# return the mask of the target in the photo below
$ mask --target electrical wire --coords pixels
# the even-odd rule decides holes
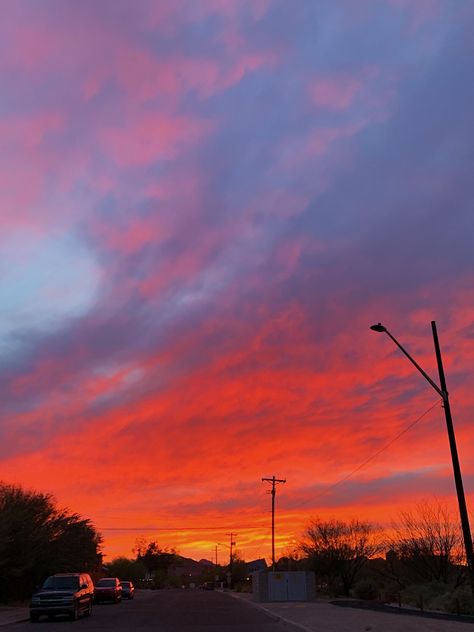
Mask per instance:
[[[136,526],[128,527],[100,527],[99,531],[129,531],[133,532],[140,531],[171,531],[175,532],[196,531],[224,531],[232,529],[238,529],[242,530],[259,528],[262,529],[267,528],[266,525],[259,524],[261,525],[232,526],[232,527],[227,526],[207,527],[134,527]]]
[[[378,450],[367,458],[348,474],[326,488],[310,499],[297,505],[293,505],[291,509],[297,509],[304,506],[325,495],[351,478],[373,460],[386,450],[424,418],[431,411],[440,404],[440,400],[438,400],[426,410],[417,418],[398,433]],[[225,526],[209,526],[207,527],[101,527],[100,531],[145,532],[149,531],[174,532],[205,531],[225,531],[231,529],[231,527]],[[241,526],[232,525],[232,529],[238,529],[242,530],[251,529],[268,529],[267,525],[257,524],[253,525]]]
[[[296,509],[308,504],[325,495],[334,489],[354,476],[359,471],[364,468],[364,467],[392,445],[402,436],[410,430],[417,424],[431,411],[443,401],[438,400],[426,410],[416,419],[408,425],[397,434],[388,442],[385,444],[378,450],[366,459],[348,474],[329,486],[307,501],[292,507],[292,509]]]

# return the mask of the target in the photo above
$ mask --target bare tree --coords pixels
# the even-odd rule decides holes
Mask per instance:
[[[402,512],[397,522],[393,523],[393,534],[389,542],[389,547],[392,551],[393,571],[398,575],[402,574],[406,581],[429,582],[433,581],[445,583],[453,582],[457,585],[463,581],[462,565],[463,559],[463,549],[461,533],[457,522],[453,521],[451,514],[445,505],[436,502],[419,504],[414,512]],[[396,579],[400,582],[400,577]]]
[[[370,523],[354,520],[347,522],[339,521],[334,519],[325,521],[316,517],[308,526],[299,545],[299,549],[303,555],[307,557],[313,569],[320,580],[333,587],[340,583],[345,595],[349,595],[350,590],[358,578],[368,559],[372,557],[381,550],[378,534],[380,529]]]

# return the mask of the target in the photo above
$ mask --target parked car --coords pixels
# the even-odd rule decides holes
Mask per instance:
[[[122,588],[118,577],[112,578],[101,578],[96,584],[94,590],[94,598],[97,603],[104,601],[112,601],[115,603],[119,603],[122,598]]]
[[[47,578],[40,589],[33,594],[30,604],[30,618],[31,622],[37,622],[42,615],[47,615],[51,620],[56,615],[65,614],[76,621],[82,613],[85,616],[91,616],[94,593],[93,583],[89,575],[84,573],[65,573],[63,574],[56,574]]]
[[[202,589],[205,590],[214,590],[215,586],[215,583],[211,581],[207,581],[202,584]]]
[[[122,597],[125,598],[129,599],[129,600],[134,598],[134,594],[135,590],[133,583],[130,581],[121,581],[122,591]]]

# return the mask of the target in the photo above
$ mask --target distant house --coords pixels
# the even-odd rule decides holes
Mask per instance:
[[[261,559],[254,560],[246,563],[246,565],[247,573],[250,574],[254,572],[267,570],[267,566],[266,562],[264,558],[259,558]]]
[[[198,563],[194,560],[177,555],[174,562],[170,566],[168,569],[168,576],[179,579],[182,584],[186,585],[190,583],[199,583],[202,576],[214,567],[213,563],[208,560],[201,559]]]

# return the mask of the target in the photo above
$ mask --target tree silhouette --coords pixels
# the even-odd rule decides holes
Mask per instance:
[[[308,526],[299,545],[299,549],[308,559],[320,582],[336,589],[340,585],[345,595],[349,595],[349,591],[358,578],[368,559],[376,554],[381,548],[378,538],[378,529],[369,523],[353,520],[349,522],[334,520],[325,521],[316,518]]]
[[[21,487],[0,483],[0,594],[3,600],[20,599],[30,595],[34,587],[42,583],[47,576],[59,572],[90,572],[100,567],[102,560],[100,551],[101,537],[89,520],[69,511],[58,509],[52,496],[34,491],[25,491]]]

